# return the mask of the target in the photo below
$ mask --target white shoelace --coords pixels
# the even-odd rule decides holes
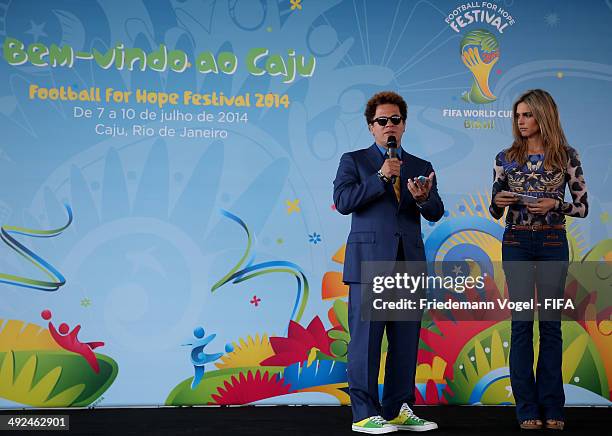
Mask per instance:
[[[400,415],[404,415],[420,422],[424,422],[426,421],[422,419],[415,415],[411,408],[406,404],[403,404],[400,410]]]
[[[380,426],[387,424],[387,421],[383,418],[380,416],[373,416],[371,419],[372,422],[378,425],[382,425]]]

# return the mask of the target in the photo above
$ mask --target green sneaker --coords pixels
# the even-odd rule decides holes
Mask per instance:
[[[438,428],[438,426],[435,422],[431,422],[417,417],[408,405],[404,402],[397,417],[389,421],[389,423],[395,426],[400,430],[418,431],[416,432],[433,430]]]
[[[352,430],[358,432],[373,434],[383,434],[397,431],[399,429],[395,426],[390,424],[380,416],[373,416],[352,424]]]

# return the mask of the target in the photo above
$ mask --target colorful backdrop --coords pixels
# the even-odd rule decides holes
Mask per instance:
[[[612,98],[612,3],[608,1],[499,1],[225,0],[96,1],[0,0],[0,132],[0,407],[104,406],[218,404],[347,404],[347,289],[340,280],[349,219],[333,210],[332,183],[341,154],[372,144],[362,113],[369,95],[389,88],[402,94],[410,106],[403,147],[434,164],[446,210],[440,223],[422,223],[429,260],[469,256],[483,262],[500,260],[503,221],[493,219],[487,211],[494,154],[511,143],[511,104],[522,91],[536,87],[547,89],[557,99],[568,140],[580,152],[589,190],[590,212],[586,219],[568,221],[572,260],[612,261],[610,222],[610,102]],[[424,320],[417,378],[419,404],[513,404],[508,369],[509,321],[453,321],[450,313],[427,313]],[[590,294],[610,290],[610,275],[585,276],[571,269],[567,285],[584,296],[576,320],[564,322],[564,381],[568,404],[610,405],[612,382],[611,310]]]

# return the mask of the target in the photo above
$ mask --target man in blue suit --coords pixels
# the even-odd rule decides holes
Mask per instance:
[[[437,424],[417,417],[411,408],[415,401],[415,379],[420,327],[420,321],[371,321],[362,319],[361,310],[363,281],[361,275],[362,261],[425,261],[425,257],[420,224],[421,216],[430,221],[438,221],[444,213],[444,207],[437,191],[435,175],[431,164],[406,152],[400,146],[407,116],[407,105],[401,96],[393,92],[381,92],[373,96],[366,105],[365,117],[375,142],[368,148],[346,153],[341,158],[334,184],[334,203],[337,210],[344,215],[352,214],[351,230],[347,239],[343,279],[349,286],[349,327],[351,338],[348,349],[348,380],[353,416],[352,430],[372,434],[380,434],[400,430],[426,431],[437,428]],[[382,405],[379,401],[378,382],[382,339],[386,328],[388,344]],[[392,135],[397,141],[397,158],[389,157],[387,143]]]

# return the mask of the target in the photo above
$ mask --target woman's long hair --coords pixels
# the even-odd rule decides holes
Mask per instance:
[[[515,161],[522,165],[526,164],[528,157],[528,153],[527,138],[522,137],[521,133],[518,128],[517,105],[522,102],[528,105],[539,127],[544,149],[544,169],[551,170],[555,168],[565,170],[567,165],[568,153],[567,149],[568,143],[561,125],[556,103],[548,92],[540,89],[535,89],[528,91],[521,95],[513,105],[513,130],[514,142],[507,152],[506,157],[509,161]]]

